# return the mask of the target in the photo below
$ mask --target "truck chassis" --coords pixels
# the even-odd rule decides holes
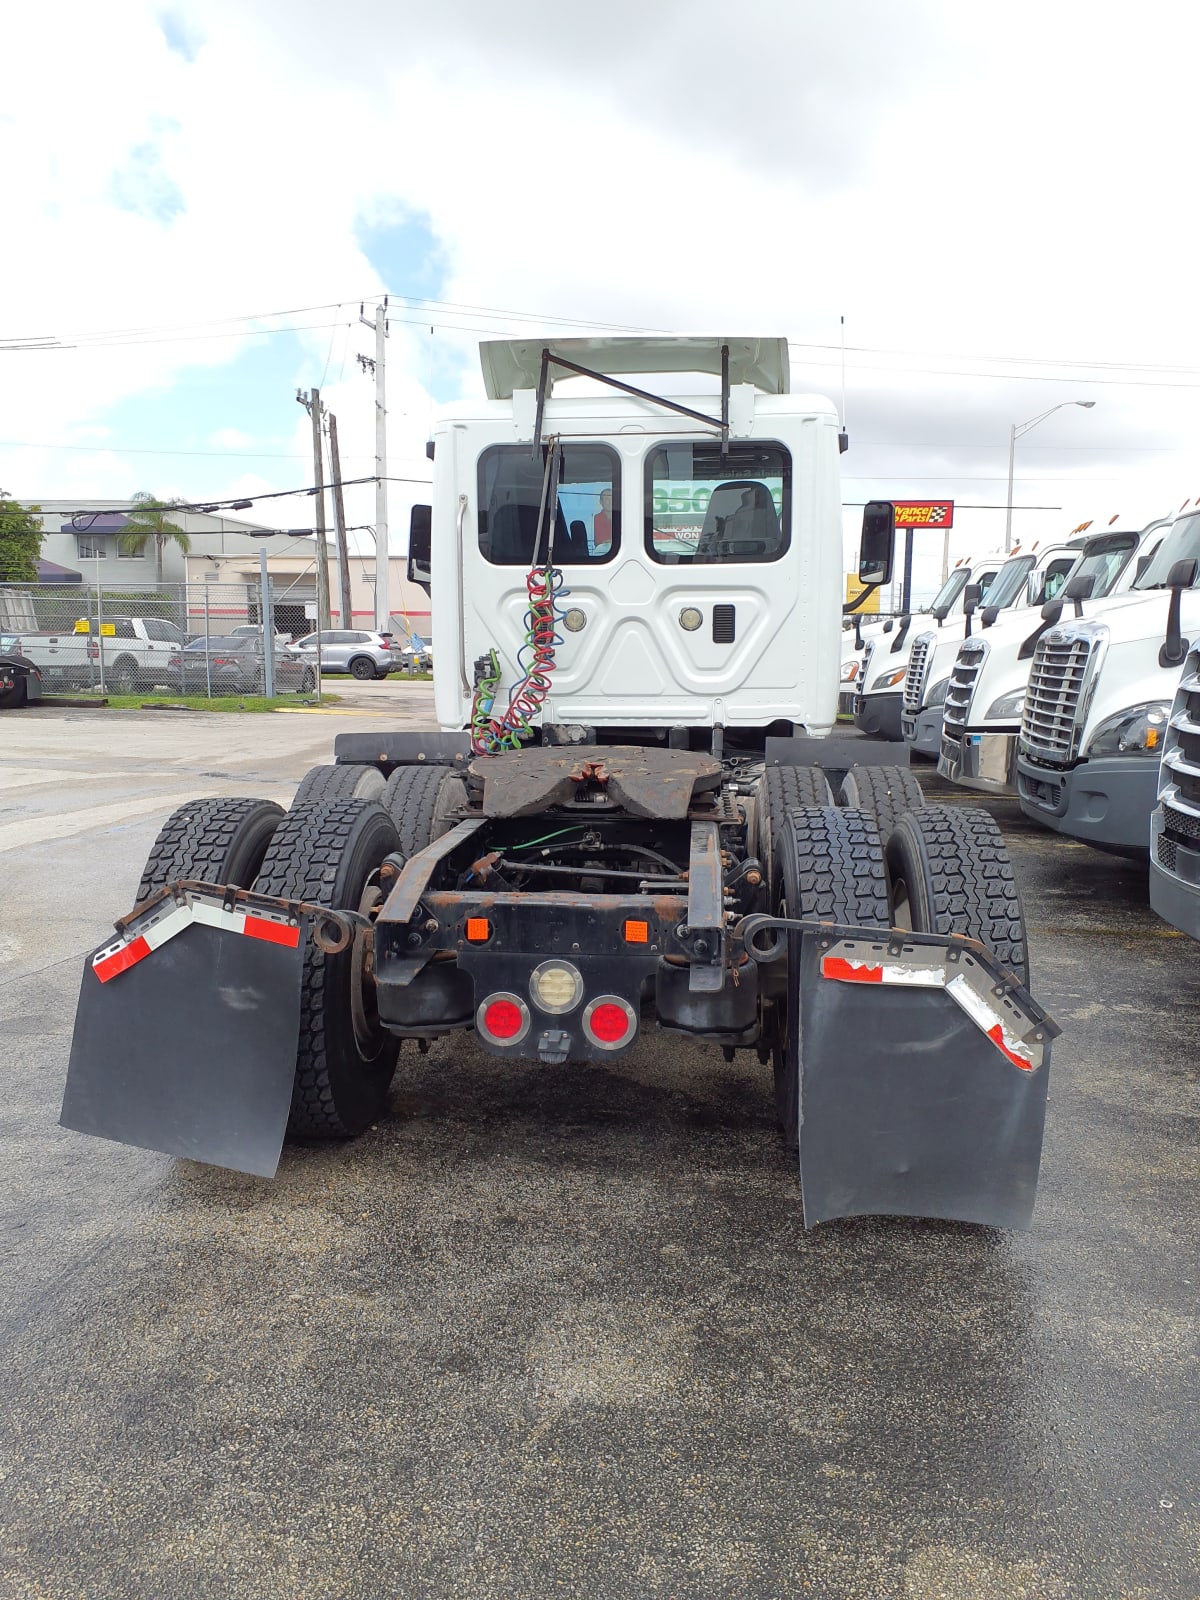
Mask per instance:
[[[196,800],[173,814],[152,850],[133,911],[85,965],[62,1117],[68,1128],[271,1176],[286,1138],[353,1137],[382,1114],[401,1043],[470,1030],[488,1053],[513,1060],[614,1062],[652,1025],[734,1052],[749,1048],[771,1069],[783,1139],[799,1154],[805,1223],[861,1214],[908,1214],[1027,1228],[1033,1214],[1054,1023],[1030,996],[1020,900],[997,828],[987,813],[926,807],[907,771],[868,763],[841,770],[800,761],[807,741],[767,740],[765,753],[705,753],[660,745],[536,745],[495,756],[472,756],[467,734],[388,734],[339,737],[333,766],[309,773],[290,812],[258,800]]]

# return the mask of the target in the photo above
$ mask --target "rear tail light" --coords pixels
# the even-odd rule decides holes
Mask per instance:
[[[521,998],[515,994],[500,992],[487,997],[477,1009],[476,1026],[479,1033],[492,1043],[502,1045],[516,1044],[524,1038],[530,1027],[530,1016],[529,1009]]]
[[[89,658],[95,660],[99,658],[99,647],[98,642],[94,639],[89,639],[88,644],[88,654]]]
[[[168,659],[168,665],[171,667],[179,667],[181,664],[181,657],[177,654],[173,654]]]
[[[623,1047],[637,1031],[637,1017],[631,1005],[622,998],[610,995],[598,997],[590,1002],[583,1014],[583,1028],[589,1040],[600,1049],[614,1050]]]

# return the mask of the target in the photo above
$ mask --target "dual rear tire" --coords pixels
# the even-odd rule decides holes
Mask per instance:
[[[400,768],[386,781],[374,766],[330,766],[307,773],[287,814],[274,801],[201,799],[181,807],[166,821],[151,851],[138,891],[139,902],[170,882],[190,878],[367,914],[381,901],[378,871],[388,854],[413,854],[454,823],[447,811],[466,796],[461,778],[441,768]],[[361,935],[344,951],[325,955],[309,937],[304,947],[296,1070],[288,1127],[289,1137],[304,1139],[352,1137],[367,1128],[385,1108],[400,1042],[380,1026],[371,984],[365,978]]]

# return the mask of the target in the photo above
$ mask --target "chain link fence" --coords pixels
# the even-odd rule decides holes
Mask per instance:
[[[39,668],[46,693],[142,694],[203,696],[317,695],[319,691],[317,653],[293,646],[315,626],[304,604],[289,596],[269,596],[270,636],[264,638],[262,592],[259,584],[206,582],[156,585],[34,584],[0,585],[0,647],[19,650]]]

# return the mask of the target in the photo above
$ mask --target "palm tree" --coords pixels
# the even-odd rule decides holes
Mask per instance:
[[[136,556],[143,552],[149,540],[153,539],[155,548],[157,584],[163,584],[163,550],[168,540],[173,540],[185,555],[190,551],[190,537],[179,525],[169,520],[166,514],[171,510],[185,503],[177,499],[165,502],[146,492],[134,494],[126,526],[117,537],[118,546],[125,553]]]

